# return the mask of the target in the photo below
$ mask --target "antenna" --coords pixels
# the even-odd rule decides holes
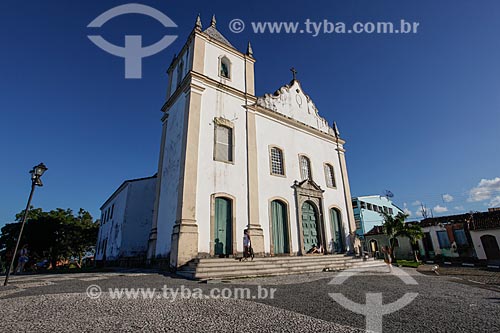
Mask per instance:
[[[393,198],[394,196],[394,195],[391,191],[386,189],[384,192],[384,196],[388,198]]]

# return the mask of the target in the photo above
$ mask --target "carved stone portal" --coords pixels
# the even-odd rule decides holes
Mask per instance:
[[[303,212],[303,207],[306,202],[313,206],[316,217],[318,242],[317,246],[321,245],[323,249],[327,249],[325,230],[325,225],[323,213],[323,191],[313,180],[307,179],[300,182],[296,180],[292,187],[295,191],[296,209],[298,228],[299,249],[298,254],[301,255],[307,254],[308,249],[304,248]]]

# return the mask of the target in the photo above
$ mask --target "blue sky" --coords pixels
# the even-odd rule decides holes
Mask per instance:
[[[37,189],[33,204],[44,209],[84,207],[98,218],[100,205],[126,179],[148,176],[156,172],[161,130],[160,116],[167,85],[166,70],[174,54],[181,48],[193,26],[197,12],[201,14],[204,26],[208,26],[212,13],[217,14],[217,27],[238,49],[245,51],[247,40],[252,42],[256,64],[256,95],[274,91],[291,79],[290,67],[296,67],[303,87],[329,122],[336,121],[345,140],[352,195],[381,194],[387,188],[395,194],[394,201],[415,213],[417,200],[423,202],[438,215],[485,209],[491,205],[500,205],[500,41],[500,3],[496,1],[382,1],[362,0],[291,2],[276,1],[252,2],[252,8],[230,1],[137,1],[161,10],[177,24],[178,28],[166,28],[153,19],[142,15],[124,15],[110,20],[97,32],[112,43],[122,45],[126,34],[143,35],[143,45],[153,44],[166,34],[179,36],[173,44],[161,52],[143,60],[143,79],[125,81],[123,59],[105,53],[88,40],[87,35],[97,33],[86,26],[99,14],[126,1],[21,1],[5,0],[0,3],[0,32],[2,44],[0,55],[0,225],[13,220],[14,214],[24,208],[30,185],[28,171],[42,160],[49,168],[43,179],[45,187]],[[308,19],[315,21],[328,20],[334,22],[416,21],[420,23],[418,33],[409,35],[351,34],[321,34],[316,37],[305,34],[254,34],[250,28],[250,21],[304,21]],[[247,29],[239,34],[230,32],[227,24],[236,17],[247,23]]]

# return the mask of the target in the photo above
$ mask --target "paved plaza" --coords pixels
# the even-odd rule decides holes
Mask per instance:
[[[0,287],[0,319],[4,326],[16,331],[139,331],[203,332],[213,330],[220,332],[293,332],[297,331],[334,332],[362,332],[366,326],[365,316],[351,312],[335,301],[329,294],[341,293],[351,301],[362,305],[366,303],[367,293],[382,293],[384,305],[397,301],[409,292],[418,294],[414,300],[398,311],[383,315],[383,332],[500,332],[500,272],[476,273],[474,279],[478,280],[478,274],[487,276],[483,281],[470,282],[473,269],[461,274],[457,269],[453,275],[442,274],[440,276],[420,273],[413,269],[404,269],[404,273],[415,280],[418,284],[407,284],[395,275],[378,271],[364,272],[348,277],[340,284],[331,284],[332,280],[339,276],[340,272],[328,272],[300,275],[245,279],[230,281],[213,281],[206,283],[181,279],[169,274],[152,271],[125,271],[109,273],[95,273],[13,276],[9,287]],[[173,289],[198,290],[209,296],[214,289],[229,289],[248,288],[250,296],[245,299],[215,297],[166,299],[161,291],[166,287]],[[106,291],[112,288],[152,288],[156,290],[154,297],[117,298]],[[103,292],[97,297],[87,294],[90,286],[97,286]],[[273,298],[260,297],[259,289],[274,290]]]

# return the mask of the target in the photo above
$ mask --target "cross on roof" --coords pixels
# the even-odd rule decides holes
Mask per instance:
[[[296,80],[296,76],[297,72],[295,68],[293,67],[289,70],[291,71],[293,76],[293,80]]]

